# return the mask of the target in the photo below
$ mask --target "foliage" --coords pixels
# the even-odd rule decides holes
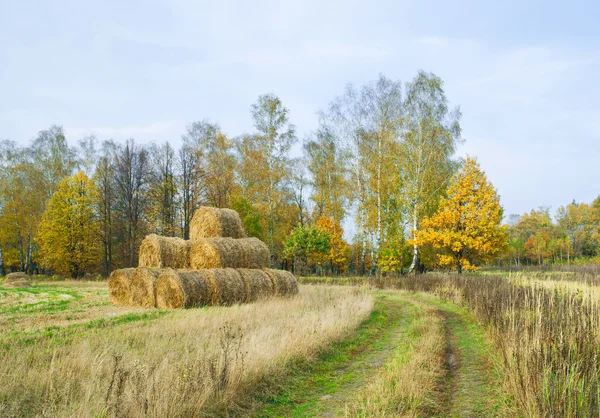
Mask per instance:
[[[43,216],[38,237],[41,261],[44,266],[61,274],[69,275],[74,278],[80,277],[87,271],[94,268],[100,260],[99,231],[94,211],[94,205],[96,197],[96,189],[93,183],[82,171],[73,176],[66,178],[59,183],[57,190],[53,195]]]
[[[277,260],[280,250],[280,244],[291,229],[295,216],[289,216],[289,210],[295,210],[295,206],[292,202],[292,193],[289,187],[291,183],[293,162],[289,155],[289,151],[296,141],[295,126],[289,121],[289,111],[277,96],[269,94],[259,96],[256,103],[252,105],[252,116],[257,133],[243,137],[238,143],[239,167],[239,181],[241,188],[241,195],[253,204],[260,215],[262,229],[265,231],[265,240],[269,247],[273,261]]]
[[[394,240],[387,240],[381,250],[378,262],[378,265],[382,273],[400,273],[409,266],[412,257],[410,243],[406,240],[402,238],[398,238]]]
[[[232,201],[231,208],[237,211],[242,221],[243,227],[247,235],[248,236],[263,239],[264,231],[261,223],[261,219],[260,215],[254,207],[250,203],[248,200],[240,196],[235,196]]]
[[[339,272],[344,272],[350,257],[350,247],[344,239],[343,236],[343,230],[341,227],[340,223],[329,217],[322,216],[318,218],[315,223],[315,228],[328,237],[329,251],[322,253],[317,253],[315,257],[317,264],[329,264],[334,271]]]
[[[316,262],[329,252],[331,248],[329,235],[321,229],[314,227],[306,227],[298,226],[292,230],[284,244],[284,254],[286,258],[293,261],[296,259],[302,260],[306,265],[312,261]]]
[[[422,228],[417,235],[418,244],[429,244],[440,251],[438,255],[438,263],[442,266],[454,267],[461,273],[463,269],[474,270],[478,264],[490,261],[504,250],[507,246],[506,226],[501,226],[503,212],[495,189],[480,169],[475,159],[467,158],[462,169],[458,172],[449,187],[447,193],[448,198],[443,198],[440,203],[440,209],[433,215],[422,220]]]

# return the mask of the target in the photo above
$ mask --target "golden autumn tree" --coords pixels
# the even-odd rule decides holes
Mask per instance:
[[[422,228],[417,234],[418,245],[425,245],[430,244],[438,251],[437,258],[440,266],[455,267],[460,274],[464,270],[475,270],[478,263],[490,261],[507,247],[508,243],[507,227],[501,225],[503,213],[496,190],[481,170],[476,160],[468,157],[460,171],[456,174],[447,191],[447,198],[441,200],[439,209],[434,215],[423,219]]]
[[[42,218],[37,239],[40,246],[40,254],[43,266],[62,274],[77,278],[98,265],[101,254],[101,247],[99,241],[99,226],[94,211],[94,204],[96,196],[96,189],[94,183],[81,171],[75,175],[66,178],[60,182],[47,207]]]
[[[330,217],[322,216],[316,219],[315,228],[322,231],[329,237],[329,251],[325,254],[319,254],[316,256],[318,264],[329,264],[333,270],[340,272],[344,271],[348,263],[350,256],[350,247],[343,237],[343,230],[339,222]]]

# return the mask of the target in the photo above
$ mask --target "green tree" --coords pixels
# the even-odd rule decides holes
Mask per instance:
[[[40,245],[40,254],[43,266],[51,270],[76,278],[97,267],[101,257],[101,251],[99,239],[99,228],[94,209],[96,198],[96,189],[94,184],[83,172],[79,173],[60,182],[44,213],[37,238]]]
[[[284,255],[287,259],[292,261],[293,267],[296,261],[301,261],[307,266],[317,261],[316,258],[328,254],[330,248],[330,236],[321,229],[314,227],[306,227],[298,226],[292,230],[284,244]]]

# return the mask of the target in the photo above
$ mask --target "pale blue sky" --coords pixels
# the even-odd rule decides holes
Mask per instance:
[[[0,0],[0,136],[26,145],[39,131],[53,124],[63,125],[71,143],[92,132],[102,139],[123,140],[131,136],[142,142],[169,140],[177,146],[187,123],[206,118],[218,122],[226,133],[233,136],[253,130],[249,108],[261,93],[273,92],[282,98],[301,137],[317,127],[316,111],[340,93],[348,81],[358,85],[375,79],[379,73],[408,82],[420,68],[443,78],[451,104],[462,106],[465,143],[459,154],[474,154],[499,190],[506,213],[521,213],[544,204],[554,209],[573,200],[588,202],[600,194],[600,84],[598,80],[600,57],[600,7],[595,1],[499,1],[299,1],[289,2],[112,1],[32,1]]]

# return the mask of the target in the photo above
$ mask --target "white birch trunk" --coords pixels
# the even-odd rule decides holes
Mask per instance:
[[[408,272],[408,274],[412,273],[416,267],[416,266],[418,259],[418,246],[416,240],[418,223],[417,218],[418,214],[417,205],[415,204],[413,212],[413,258],[410,266]]]

